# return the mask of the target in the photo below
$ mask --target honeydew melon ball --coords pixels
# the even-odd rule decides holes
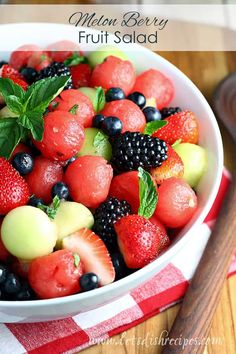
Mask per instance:
[[[0,111],[0,118],[16,117],[17,117],[17,114],[16,114],[11,111],[10,110],[6,105],[5,107],[3,107]]]
[[[57,233],[58,238],[57,243],[57,247],[60,247],[61,241],[63,238],[83,228],[92,228],[94,223],[94,219],[92,214],[90,210],[82,204],[76,202],[66,201],[61,203],[54,218],[54,222],[57,227],[58,232]]]
[[[31,260],[38,257],[50,254],[55,246],[57,238],[57,227],[42,210],[39,209],[32,206],[21,206],[10,211],[4,218],[1,229],[2,240],[5,246],[10,253],[18,258],[26,260]]]
[[[89,62],[92,67],[94,67],[97,65],[102,63],[106,57],[111,56],[111,55],[119,58],[123,60],[127,60],[127,56],[121,50],[115,46],[109,45],[104,45],[99,48],[99,50],[94,51],[89,54],[88,57]]]
[[[207,157],[206,150],[201,146],[189,143],[180,143],[173,147],[174,149],[181,158],[184,164],[184,174],[183,178],[193,188],[197,186],[201,178],[205,172],[207,168]]]
[[[95,112],[101,111],[104,107],[106,102],[105,99],[103,103],[100,101],[98,106],[97,91],[97,89],[96,88],[86,87],[80,87],[78,90],[88,97],[92,103],[94,108]]]
[[[91,155],[94,156],[101,156],[105,158],[108,162],[111,158],[112,154],[112,148],[107,136],[99,129],[95,128],[85,128],[85,137],[84,142],[82,147],[78,153],[77,156]],[[98,133],[102,134],[100,136],[105,138],[100,143],[96,145],[95,140],[96,142],[96,137]]]

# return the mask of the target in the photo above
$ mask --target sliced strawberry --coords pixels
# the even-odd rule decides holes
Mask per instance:
[[[175,143],[180,138],[182,143],[186,142],[194,144],[197,144],[199,136],[199,130],[198,123],[196,117],[193,112],[189,111],[183,111],[175,114],[163,120],[169,123],[156,131],[152,136],[160,138],[166,142],[171,145]]]
[[[115,277],[115,272],[110,256],[106,247],[102,240],[94,233],[88,229],[84,228],[68,236],[63,239],[62,244],[63,248],[67,249],[79,255],[82,262],[84,266],[85,273],[89,272],[93,272],[98,276],[100,285],[102,286],[110,283],[114,281]]]
[[[80,87],[88,87],[89,85],[92,71],[90,66],[88,64],[80,63],[82,64],[75,65],[70,67],[70,71],[72,76],[73,85],[76,89]]]
[[[26,45],[21,46],[11,53],[11,55],[9,63],[11,66],[17,70],[19,70],[23,67],[27,65],[27,61],[34,51],[38,51],[41,48],[36,45],[32,44],[28,44]]]
[[[115,223],[114,227],[117,234],[119,247],[124,258],[126,265],[130,268],[141,268],[148,264],[152,261],[156,259],[161,252],[169,245],[169,239],[162,225],[161,228],[157,223],[153,223],[141,216],[137,215],[129,215],[122,218]]]
[[[0,214],[7,214],[11,210],[19,206],[26,205],[28,201],[29,197],[29,187],[25,181],[20,175],[5,158],[0,158]]]
[[[1,71],[1,77],[3,78],[7,78],[11,79],[14,83],[19,85],[20,86],[25,90],[27,89],[28,85],[23,79],[23,76],[16,70],[12,67],[6,64],[2,66]]]
[[[27,66],[30,67],[34,68],[35,70],[39,71],[45,68],[50,65],[51,61],[51,59],[46,52],[41,51],[37,51],[33,53],[32,53],[27,62]]]
[[[184,165],[182,160],[180,157],[169,144],[167,144],[168,148],[167,156],[168,156],[167,160],[164,161],[160,167],[153,168],[151,171],[151,174],[154,178],[157,184],[161,184],[165,179],[172,177],[179,177],[179,178],[183,177],[184,171]]]

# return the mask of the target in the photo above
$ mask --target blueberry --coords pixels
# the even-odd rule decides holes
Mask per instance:
[[[3,65],[8,64],[6,61],[0,61],[0,69]]]
[[[102,124],[105,119],[105,118],[102,114],[98,114],[94,116],[93,121],[93,127],[97,128],[101,128]]]
[[[126,276],[127,274],[127,267],[124,260],[123,256],[119,253],[114,253],[111,255],[111,259],[115,270],[116,275],[115,280],[118,280]]]
[[[55,198],[53,197],[58,196],[59,199],[67,199],[69,196],[69,191],[68,187],[65,183],[61,182],[57,182],[59,183],[54,184],[52,188],[51,195],[52,193],[52,198]]]
[[[143,109],[143,112],[145,116],[147,122],[149,122],[161,120],[161,114],[159,110],[154,107],[150,107],[152,106],[148,107],[147,107]]]
[[[0,265],[0,284],[2,284],[6,281],[8,273],[8,269],[5,265],[1,264]]]
[[[15,274],[11,273],[10,272],[7,276],[7,278],[2,287],[3,292],[7,294],[15,294],[19,292],[21,288],[21,284],[19,279]]]
[[[69,166],[72,162],[74,162],[77,158],[78,157],[74,156],[72,157],[68,160],[66,161],[66,165],[64,166],[65,168]]]
[[[127,100],[128,99],[132,101],[142,109],[146,104],[146,99],[144,95],[142,93],[138,92],[135,92],[131,93],[131,94],[127,96]]]
[[[25,175],[31,172],[33,169],[34,164],[33,159],[29,154],[22,152],[18,152],[20,153],[15,154],[12,160],[12,164],[15,169],[22,175]]]
[[[38,74],[38,73],[34,68],[30,67],[24,67],[20,72],[21,74],[24,78],[27,83],[30,84],[34,83],[36,81]]]
[[[19,292],[15,294],[15,300],[21,301],[25,300],[23,301],[29,300],[33,300],[35,297],[33,290],[32,290],[27,282],[26,282],[22,283],[22,284]]]
[[[29,200],[28,205],[35,207],[38,207],[40,205],[46,205],[44,201],[40,198],[34,197],[36,196],[31,196]]]
[[[110,136],[114,136],[121,133],[123,126],[123,125],[120,119],[116,117],[110,116],[105,119],[102,124],[102,128],[105,133]]]
[[[98,281],[99,283],[98,277],[95,273],[89,272],[91,273],[86,273],[81,276],[79,280],[80,286],[83,291],[89,291],[94,289],[98,287]]]
[[[123,90],[120,88],[114,87],[109,89],[108,89],[105,95],[106,99],[106,102],[110,102],[112,101],[125,99],[125,94]]]

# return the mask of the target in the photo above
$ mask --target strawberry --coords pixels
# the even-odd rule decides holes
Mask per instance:
[[[1,71],[1,77],[3,78],[7,78],[11,79],[14,83],[19,85],[20,86],[25,90],[27,89],[28,85],[23,79],[22,75],[19,72],[9,65],[6,64],[2,66]]]
[[[73,85],[75,89],[79,88],[80,87],[88,87],[90,82],[90,79],[92,71],[89,65],[88,64],[80,63],[82,64],[75,65],[70,67],[70,71],[72,76]]]
[[[151,171],[151,174],[154,178],[157,184],[161,184],[165,179],[172,177],[179,177],[179,178],[183,177],[184,171],[184,165],[182,160],[178,154],[175,151],[169,144],[167,144],[168,148],[167,154],[168,158],[164,161],[160,167],[153,168]]]
[[[185,142],[196,144],[198,141],[199,133],[199,129],[197,120],[193,112],[189,111],[183,111],[175,114],[163,120],[169,122],[167,124],[156,131],[152,136],[160,138],[166,142],[171,145],[180,138],[182,143]]]
[[[28,44],[26,45],[21,46],[11,53],[10,61],[9,62],[10,66],[11,66],[17,70],[19,70],[23,67],[27,65],[27,61],[34,51],[37,51],[41,49],[36,45],[32,44]]]
[[[19,206],[27,204],[29,197],[29,188],[26,182],[7,160],[1,157],[0,160],[0,214],[7,214],[11,210]]]
[[[115,277],[115,272],[110,256],[106,247],[100,237],[90,230],[86,228],[84,228],[64,238],[62,242],[63,248],[67,249],[73,252],[78,254],[84,266],[85,273],[89,272],[93,272],[98,276],[100,285],[102,286],[110,283],[114,281]]]
[[[119,247],[124,258],[126,265],[130,268],[141,268],[145,266],[157,258],[160,253],[169,245],[169,239],[166,233],[163,228],[153,224],[153,223],[142,216],[136,215],[129,215],[122,218],[116,222],[114,226],[117,234]]]
[[[51,60],[46,52],[40,51],[35,51],[37,52],[33,52],[31,56],[29,58],[27,62],[27,66],[30,67],[34,68],[35,70],[39,71],[45,68],[50,65],[51,61]]]

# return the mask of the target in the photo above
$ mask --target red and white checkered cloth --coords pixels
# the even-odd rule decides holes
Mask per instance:
[[[210,213],[203,224],[193,230],[194,235],[191,240],[174,258],[168,265],[148,282],[132,291],[128,294],[111,303],[88,312],[80,314],[71,318],[44,323],[26,324],[0,324],[0,354],[21,354],[25,353],[34,354],[60,354],[65,353],[70,354],[75,353],[89,346],[109,338],[114,335],[124,331],[157,314],[181,300],[187,289],[189,281],[195,270],[211,232],[211,228],[220,208],[221,203],[229,185],[230,177],[227,171],[224,171],[221,184],[218,195]],[[236,254],[229,269],[229,276],[236,273]]]

